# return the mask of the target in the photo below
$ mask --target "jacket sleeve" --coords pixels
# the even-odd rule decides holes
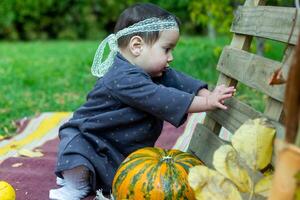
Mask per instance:
[[[169,67],[164,73],[162,77],[157,78],[153,81],[157,81],[159,82],[167,87],[173,87],[179,90],[181,90],[191,94],[197,94],[200,89],[206,88],[207,90],[208,85],[202,81],[200,80],[194,79],[194,78],[176,70]]]
[[[195,95],[193,94],[160,84],[154,83],[148,75],[133,70],[122,74],[112,79],[105,79],[104,85],[107,87],[111,94],[113,96],[129,106],[134,107],[134,108],[151,114],[159,118],[159,119],[167,121],[177,127],[181,125],[185,120],[187,115],[187,111]]]

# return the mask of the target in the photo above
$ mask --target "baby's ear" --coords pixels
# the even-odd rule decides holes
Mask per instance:
[[[144,42],[142,38],[139,36],[133,36],[130,40],[129,45],[129,49],[131,53],[135,56],[139,56],[141,54]]]

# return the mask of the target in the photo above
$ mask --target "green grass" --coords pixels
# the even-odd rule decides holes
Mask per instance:
[[[96,79],[90,74],[90,68],[94,54],[100,41],[47,41],[45,42],[0,42],[0,91],[1,95],[0,102],[0,135],[9,135],[13,133],[15,129],[12,121],[25,117],[29,117],[42,112],[53,111],[73,111],[85,101],[86,95],[94,85]],[[189,37],[183,36],[175,50],[174,55],[174,60],[172,66],[196,78],[202,79],[215,86],[218,74],[215,68],[219,55],[223,46],[229,44],[230,39],[222,36],[213,42],[204,37]],[[251,90],[241,87],[239,97],[247,100],[252,105],[261,110],[262,110],[262,95],[258,93],[254,96]],[[279,43],[268,43],[270,49],[268,56],[274,59],[279,59],[283,48]]]

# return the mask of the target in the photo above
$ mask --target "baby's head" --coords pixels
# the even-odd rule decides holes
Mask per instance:
[[[166,28],[166,30],[154,31],[138,32],[123,36],[118,39],[118,45],[120,52],[129,62],[142,68],[149,74],[154,77],[156,76],[160,76],[167,66],[173,60],[172,51],[176,44],[178,40],[179,36],[179,30],[178,28],[180,23],[178,19],[174,15],[163,9],[155,5],[148,3],[140,3],[132,6],[123,11],[119,17],[114,30],[115,34],[124,29],[137,23],[147,19],[153,18],[157,18],[162,20],[166,20],[170,19],[174,21],[177,26],[174,30],[174,28],[170,29]]]
[[[174,18],[179,28],[179,26],[180,22],[176,16],[161,8],[153,4],[149,3],[139,3],[131,6],[123,11],[120,15],[115,26],[114,31],[115,33],[138,22],[154,17],[162,19],[166,19],[172,17]],[[139,35],[146,43],[150,45],[157,41],[159,37],[159,32],[157,31],[153,31],[155,32],[142,32],[124,36],[118,39],[118,44],[119,48],[123,48],[127,46],[129,43],[131,38],[135,35]]]
[[[176,44],[179,38],[179,20],[172,14],[162,9],[155,5],[148,3],[140,3],[132,6],[123,11],[116,24],[115,30],[115,34],[111,34],[100,43],[95,55],[92,66],[91,71],[94,76],[101,77],[107,72],[109,68],[113,65],[114,59],[118,51],[132,64],[142,68],[150,75],[153,77],[162,75],[163,71],[168,67],[169,63],[173,60],[172,51]],[[110,51],[106,59],[104,59],[104,50],[108,44]]]

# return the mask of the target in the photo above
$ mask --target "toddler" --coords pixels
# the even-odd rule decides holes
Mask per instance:
[[[207,84],[193,78],[173,69],[169,65],[173,59],[172,51],[175,47],[179,37],[179,21],[174,15],[152,4],[144,3],[133,5],[122,12],[116,24],[114,33],[107,37],[100,45],[95,56],[92,68],[93,75],[99,77],[92,91],[88,94],[86,102],[74,112],[73,117],[66,123],[60,127],[59,134],[60,141],[56,168],[57,182],[62,188],[50,190],[49,199],[61,199],[72,200],[84,198],[92,191],[100,189],[105,193],[111,193],[112,180],[119,165],[129,154],[138,149],[145,147],[153,146],[160,134],[165,120],[177,127],[184,123],[188,113],[208,111],[215,109],[228,109],[223,104],[225,99],[230,98],[235,90],[233,87],[217,86],[213,92],[207,91]],[[103,52],[108,43],[110,52],[103,62]]]

